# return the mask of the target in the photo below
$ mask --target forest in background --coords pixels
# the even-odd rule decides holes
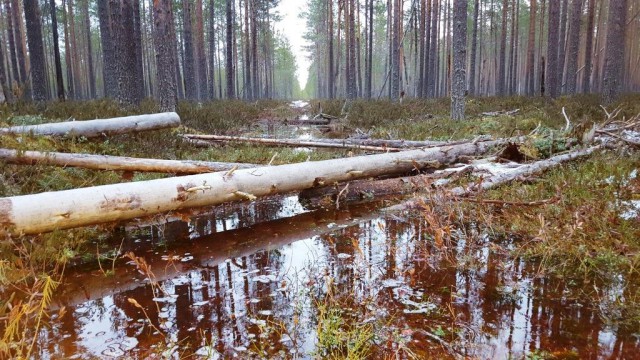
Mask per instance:
[[[2,0],[0,21],[0,72],[3,94],[7,100],[26,99],[36,100],[114,98],[124,105],[135,105],[145,98],[156,98],[165,110],[175,109],[176,100],[205,101],[222,98],[253,100],[264,98],[399,98],[404,96],[433,98],[453,95],[492,96],[520,95],[557,97],[564,94],[603,93],[610,102],[621,92],[631,92],[640,90],[640,4],[635,0],[306,0],[305,12],[307,49],[311,64],[305,89],[300,89],[296,76],[295,53],[285,35],[276,31],[278,0],[8,0]],[[454,74],[461,76],[455,86]]]

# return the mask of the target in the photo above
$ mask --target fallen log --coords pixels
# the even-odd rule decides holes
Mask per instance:
[[[309,126],[324,125],[329,125],[330,121],[331,120],[323,119],[317,119],[313,118],[315,119],[310,119],[302,120],[304,119],[285,120],[284,123],[286,125]]]
[[[190,140],[200,140],[220,142],[232,142],[249,143],[276,146],[310,147],[330,148],[353,149],[359,150],[384,152],[391,151],[400,151],[403,149],[394,148],[371,146],[334,143],[294,139],[282,139],[260,138],[214,135],[185,134],[184,137]]]
[[[336,144],[363,145],[368,146],[375,146],[397,148],[416,148],[433,147],[450,145],[454,145],[476,141],[491,141],[491,136],[479,136],[478,138],[470,140],[468,139],[452,141],[433,141],[427,140],[421,141],[401,140],[403,139],[396,140],[374,139],[358,139],[354,138],[342,139],[313,139],[317,142]]]
[[[513,139],[503,139],[494,141],[473,143],[442,147],[312,162],[220,172],[135,182],[0,198],[0,234],[31,234],[130,219],[185,208],[206,206],[241,200],[252,200],[259,196],[291,192],[338,182],[387,175],[406,173],[420,166],[421,162],[437,161],[442,164],[452,163],[460,156],[467,156],[486,152],[494,146],[503,144]]]
[[[104,119],[81,121],[72,121],[23,126],[14,126],[6,128],[0,128],[0,134],[27,134],[61,136],[83,136],[89,138],[103,136],[162,129],[180,126],[180,118],[177,113],[173,112],[163,113],[132,116]]]
[[[560,164],[590,155],[596,151],[602,149],[603,145],[599,145],[555,156],[551,158],[520,166],[512,169],[489,177],[479,182],[474,182],[466,186],[453,188],[447,192],[447,196],[462,197],[467,196],[476,192],[494,188],[517,179],[541,173]],[[384,209],[386,211],[400,211],[418,208],[420,204],[429,201],[424,197],[417,197]]]
[[[493,117],[503,115],[510,116],[514,115],[520,111],[520,109],[514,109],[516,110],[507,111],[501,110],[503,111],[484,112],[480,114],[483,116],[490,117]]]
[[[0,149],[0,161],[10,164],[25,165],[47,165],[65,167],[77,167],[98,170],[107,170],[141,172],[151,172],[185,174],[198,174],[219,171],[224,171],[236,168],[241,169],[254,168],[261,165],[249,164],[183,160],[172,160],[126,157],[72,153],[28,151],[20,151],[8,149]]]

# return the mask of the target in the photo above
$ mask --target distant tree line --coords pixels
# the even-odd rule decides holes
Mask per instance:
[[[475,96],[506,95],[548,96],[553,98],[565,94],[602,92],[606,101],[611,101],[622,91],[639,91],[640,84],[640,2],[623,0],[317,0],[307,0],[308,6],[305,15],[308,26],[307,36],[312,62],[306,91],[316,97],[327,98],[371,98],[386,97],[396,99],[403,95],[432,98],[454,95],[456,80],[464,92]],[[456,27],[463,30],[464,39],[456,44]],[[456,66],[456,54],[463,50],[462,58]]]
[[[295,77],[296,65],[291,46],[283,35],[276,32],[274,25],[280,18],[275,9],[280,0],[74,0],[3,0],[0,6],[0,83],[4,100],[92,99],[99,97],[114,98],[124,105],[135,105],[148,96],[158,99],[164,109],[174,109],[177,99],[204,101],[220,98],[236,98],[250,100],[265,98],[291,98],[300,91]]]

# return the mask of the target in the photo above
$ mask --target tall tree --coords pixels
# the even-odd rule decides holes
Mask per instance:
[[[24,7],[28,41],[29,46],[30,60],[31,87],[33,100],[38,101],[44,101],[48,99],[47,82],[47,78],[45,64],[45,57],[43,45],[40,8],[37,0],[24,0]]]
[[[154,40],[156,56],[158,95],[161,111],[175,111],[177,102],[175,64],[177,61],[175,47],[175,38],[173,34],[173,19],[172,0],[153,0],[153,7],[154,29]]]
[[[470,68],[469,83],[469,95],[474,96],[476,92],[476,68],[477,50],[479,18],[479,12],[480,2],[479,0],[475,0],[474,6],[473,21],[473,25],[471,47],[470,63],[469,68]]]
[[[113,19],[112,21],[110,6],[111,8],[110,0],[98,0],[98,10],[103,60],[103,80],[105,96],[111,98],[115,98],[117,93],[116,63],[115,56],[115,50],[113,36]],[[73,81],[69,81],[69,85],[70,87]],[[69,56],[66,61],[70,61]],[[68,45],[66,41],[64,45]],[[68,70],[70,68],[68,62]]]
[[[453,46],[453,73],[451,97],[451,116],[452,120],[464,120],[465,116],[465,96],[467,83],[466,74],[467,26],[467,14],[468,0],[454,0]]]
[[[59,100],[65,100],[65,94],[64,90],[63,75],[59,47],[59,39],[57,19],[56,9],[56,5],[55,0],[49,0],[49,4],[51,13],[51,19],[53,39],[53,47],[56,78],[56,86],[57,96]]]
[[[196,10],[195,15],[196,21],[195,41],[196,68],[198,91],[198,99],[202,101],[209,99],[207,84],[207,64],[205,52],[204,29],[203,4],[202,0],[196,0]]]
[[[347,12],[348,34],[348,45],[347,43],[348,51],[347,50],[348,57],[347,62],[348,66],[347,73],[347,99],[354,99],[357,95],[356,72],[356,50],[355,27],[355,0],[348,0],[347,5],[348,10]]]
[[[558,88],[559,92],[564,92],[563,81],[565,72],[566,48],[567,43],[566,39],[568,16],[568,0],[558,0],[560,3],[560,25],[558,41],[558,61],[557,65],[558,77]]]
[[[622,88],[622,80],[625,52],[625,37],[627,10],[628,10],[627,0],[610,0],[608,19],[608,24],[606,40],[606,44],[603,91],[603,96],[605,104],[610,104],[617,100]]]
[[[234,17],[234,0],[226,0],[226,81],[227,89],[226,87],[227,98],[231,99],[235,99],[235,83],[234,52],[234,28],[235,24]]]
[[[559,9],[560,5],[559,1],[551,0],[548,5],[549,12],[548,29],[547,59],[546,78],[546,89],[550,98],[556,98],[558,95],[559,86],[558,85],[559,77],[558,66],[558,45],[559,15]]]
[[[182,0],[183,22],[183,43],[184,47],[183,70],[184,75],[185,97],[189,100],[198,100],[198,85],[195,70],[195,62],[193,40],[191,8],[191,0]]]
[[[529,30],[527,47],[526,82],[526,94],[529,96],[534,96],[535,92],[535,38],[537,2],[536,0],[531,0],[530,3]]]
[[[95,74],[93,60],[93,50],[91,33],[91,22],[89,12],[89,0],[84,0],[83,5],[84,27],[86,32],[87,38],[86,48],[87,54],[87,63],[89,91],[89,97],[95,99],[96,95]],[[58,47],[57,46],[57,40],[55,40],[54,46]],[[57,27],[55,33],[57,37]],[[49,0],[54,1],[56,0]]]
[[[13,11],[11,7],[11,0],[5,0],[5,9],[7,13],[7,35],[9,46],[9,53],[11,68],[13,76],[14,81],[19,84],[20,82],[20,73],[18,68],[17,57],[17,52],[14,34]]]
[[[582,12],[582,0],[572,0],[569,21],[569,30],[567,42],[567,59],[566,82],[566,86],[565,90],[567,94],[576,94],[577,90],[577,75],[580,38],[580,23]]]
[[[30,89],[28,85],[27,62],[26,50],[24,44],[24,37],[22,17],[20,10],[20,4],[18,0],[12,0],[12,5],[11,5],[14,34],[17,57],[19,76],[19,83],[26,85],[24,89],[25,91],[24,96],[28,95]]]
[[[505,95],[506,73],[506,54],[507,34],[508,12],[508,0],[503,0],[502,9],[502,27],[500,40],[499,61],[499,70],[498,75],[496,79],[496,92],[499,97]]]
[[[215,0],[210,0],[209,5],[209,41],[208,39],[209,47],[209,70],[210,74],[208,78],[209,83],[208,83],[210,99],[214,99],[216,96],[215,75],[216,57],[217,49],[216,44],[215,23],[216,19],[215,14]]]
[[[585,46],[585,62],[583,74],[582,89],[582,93],[589,93],[591,89],[590,87],[591,83],[591,79],[593,59],[593,48],[594,30],[595,8],[596,0],[588,0],[588,9]]]

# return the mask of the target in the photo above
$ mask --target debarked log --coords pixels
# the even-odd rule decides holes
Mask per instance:
[[[173,112],[131,116],[106,119],[79,121],[71,121],[55,123],[48,123],[36,125],[18,126],[14,126],[6,128],[0,128],[0,134],[28,134],[41,135],[64,136],[83,136],[89,138],[103,136],[162,129],[176,127],[180,126],[180,118],[177,113]]]
[[[344,181],[388,175],[406,173],[426,161],[448,164],[454,162],[460,156],[468,156],[486,152],[494,146],[503,144],[512,139],[502,139],[496,141],[472,143],[443,147],[338,159],[239,170],[108,185],[11,197],[0,198],[0,233],[31,234],[130,219],[184,208],[215,205],[231,201],[252,200],[260,196],[291,192]]]
[[[288,139],[257,138],[233,136],[211,135],[207,135],[185,134],[184,137],[189,140],[199,140],[219,142],[228,142],[249,143],[270,146],[308,147],[333,148],[383,152],[397,152],[403,150],[398,148],[360,145],[354,144],[347,144],[323,142],[312,140]]]
[[[225,170],[254,168],[261,165],[249,164],[183,160],[173,160],[127,157],[73,153],[27,151],[21,151],[9,149],[0,149],[0,162],[22,165],[48,165],[64,167],[77,167],[98,170],[107,170],[141,172],[151,172],[185,174],[198,174]]]

